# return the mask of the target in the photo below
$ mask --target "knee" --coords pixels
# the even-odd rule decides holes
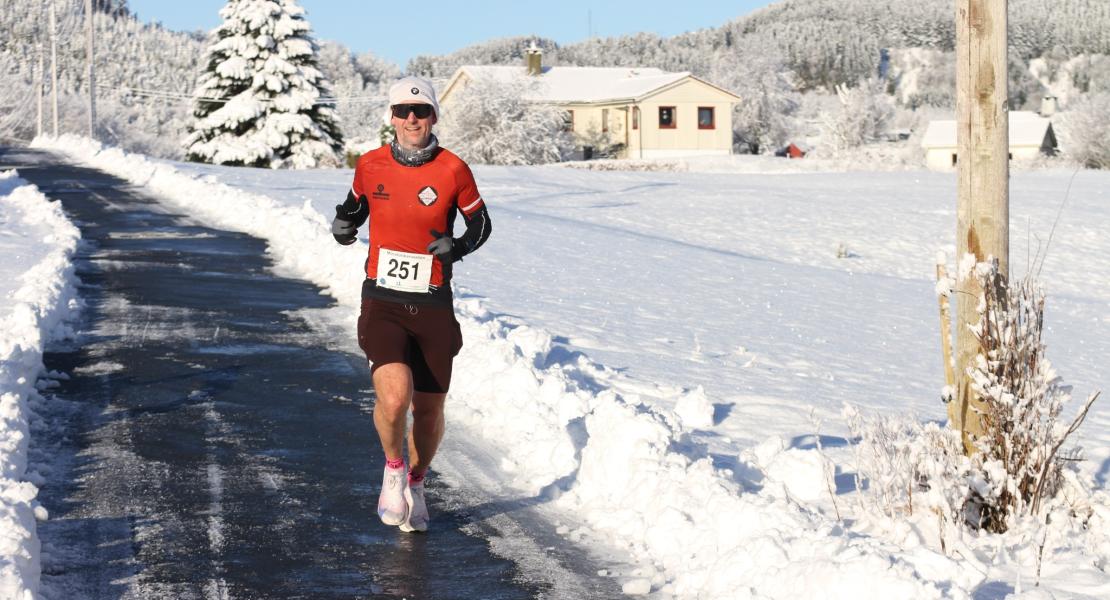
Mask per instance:
[[[406,400],[396,395],[384,394],[378,394],[374,406],[374,412],[384,418],[391,420],[397,420],[404,419],[408,403]]]
[[[412,409],[413,417],[415,421],[436,421],[442,419],[444,412],[443,405],[435,403],[428,405],[414,402]]]
[[[420,408],[414,406],[412,412],[414,420],[422,421],[431,420],[437,420],[442,418],[443,414],[442,408],[439,409],[426,407]]]

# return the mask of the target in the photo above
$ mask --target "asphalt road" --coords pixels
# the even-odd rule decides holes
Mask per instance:
[[[336,598],[550,598],[549,583],[524,573],[517,564],[492,553],[482,525],[452,506],[463,505],[443,483],[428,490],[434,528],[427,534],[405,534],[379,523],[375,511],[383,461],[370,416],[369,376],[362,357],[329,348],[329,339],[303,318],[305,310],[328,308],[332,301],[313,285],[273,275],[263,241],[241,234],[211,229],[167,210],[127,182],[90,169],[63,164],[49,153],[0,147],[0,165],[14,168],[51,198],[59,200],[84,237],[76,264],[86,308],[76,341],[47,353],[46,368],[62,373],[32,435],[32,464],[47,477],[39,496],[51,517],[38,525],[43,545],[42,593],[47,599]]]

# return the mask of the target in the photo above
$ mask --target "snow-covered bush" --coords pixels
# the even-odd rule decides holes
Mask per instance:
[[[851,434],[855,438],[856,484],[861,511],[865,514],[881,514],[893,520],[921,515],[935,515],[942,546],[951,528],[966,523],[965,509],[971,492],[972,459],[964,455],[960,433],[931,422],[924,423],[909,417],[881,415],[865,416],[853,406],[845,406],[842,414],[846,420]]]
[[[1042,335],[1045,296],[1030,276],[1009,287],[1002,284],[995,264],[981,263],[973,271],[984,291],[979,302],[980,321],[972,328],[982,347],[975,364],[969,371],[972,387],[987,408],[983,419],[983,433],[976,441],[977,452],[966,457],[960,432],[902,417],[877,416],[865,419],[855,408],[845,406],[844,415],[856,439],[857,486],[864,513],[880,512],[892,518],[928,511],[937,515],[942,545],[953,525],[1002,533],[1018,522],[1032,518],[1043,524],[1051,512],[1072,514],[1081,520],[1088,518],[1092,491],[1079,475],[1073,459],[1077,450],[1066,456],[1060,450],[1080,425],[1098,394],[1092,395],[1069,426],[1059,418],[1070,397],[1070,388],[1065,387],[1047,359]]]
[[[969,369],[970,385],[987,409],[982,417],[983,433],[976,441],[978,476],[973,485],[982,528],[1003,532],[1013,517],[1039,514],[1046,499],[1054,498],[1064,482],[1065,458],[1061,453],[1062,446],[1082,422],[1097,394],[1091,397],[1070,426],[1059,420],[1061,412],[1071,398],[1069,386],[1065,386],[1045,356],[1043,326],[1045,295],[1030,276],[1008,285],[998,272],[997,264],[980,263],[974,272],[983,291],[979,305],[980,320],[972,329],[981,346],[975,364]]]
[[[1110,92],[1087,95],[1072,103],[1070,110],[1060,114],[1058,121],[1061,140],[1061,147],[1065,156],[1089,168],[1110,169]]]
[[[558,107],[527,101],[530,88],[541,84],[534,78],[522,74],[504,78],[493,76],[474,76],[453,98],[450,108],[445,110],[439,123],[438,134],[444,146],[470,162],[489,164],[520,165],[539,164],[559,161],[571,151],[572,141],[566,130],[566,112]]]
[[[836,86],[836,92],[841,107],[835,115],[826,115],[824,124],[827,141],[838,150],[857,147],[866,143],[879,140],[885,132],[894,113],[892,98],[885,91],[887,81],[878,79],[862,80],[857,87]]]
[[[618,157],[624,148],[624,144],[616,141],[610,132],[602,130],[597,122],[591,122],[584,132],[578,133],[575,140],[575,145],[583,149],[583,158],[598,159],[609,159]],[[590,155],[585,154],[587,147]]]
[[[320,99],[332,97],[329,85],[317,67],[317,50],[302,8],[293,0],[230,0],[220,13],[224,21],[213,33],[206,69],[199,79],[196,91],[195,121],[184,143],[187,160],[218,164],[281,168],[313,168],[339,165],[342,142],[333,104]]]

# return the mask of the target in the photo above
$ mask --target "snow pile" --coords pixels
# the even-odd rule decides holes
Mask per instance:
[[[746,493],[706,457],[691,458],[681,454],[683,427],[678,416],[609,389],[595,390],[598,383],[615,375],[579,355],[561,361],[546,334],[486,312],[477,299],[460,301],[460,318],[468,344],[457,360],[449,412],[452,423],[462,422],[504,451],[503,468],[511,484],[546,499],[579,516],[598,538],[606,539],[628,552],[640,565],[623,587],[629,595],[658,590],[682,598],[765,597],[857,597],[860,589],[874,589],[884,597],[941,598],[957,577],[959,587],[976,585],[983,577],[924,547],[909,554],[873,538],[858,537],[796,501],[826,493],[824,459],[812,451],[767,452],[769,479],[780,476],[756,493]],[[704,398],[704,391],[696,390],[680,397],[679,407],[691,401],[680,398]],[[590,532],[571,532],[572,539]]]
[[[58,204],[51,203],[33,186],[18,178],[13,170],[0,173],[0,226],[6,235],[0,238],[0,253],[5,259],[0,267],[0,388],[0,597],[31,599],[37,593],[40,570],[40,544],[36,533],[35,518],[46,519],[46,512],[35,500],[39,489],[31,482],[38,476],[26,472],[31,411],[28,404],[38,400],[35,383],[43,369],[42,355],[46,342],[72,334],[65,322],[79,308],[71,259],[80,237],[79,231],[67,220]]]
[[[855,598],[861,595],[900,598],[970,598],[984,584],[1030,572],[1030,553],[1036,554],[1035,528],[1024,529],[1026,537],[998,551],[989,535],[943,552],[920,522],[886,519],[834,520],[827,505],[836,489],[836,468],[821,452],[778,438],[739,453],[729,440],[708,453],[697,430],[714,425],[714,406],[705,390],[642,384],[592,361],[524,321],[489,311],[486,301],[460,288],[456,307],[467,344],[457,360],[448,419],[494,447],[505,486],[576,515],[575,528],[564,531],[569,539],[620,548],[635,564],[619,574],[624,592],[682,598],[804,597]],[[358,303],[358,278],[365,252],[365,239],[351,249],[333,244],[321,206],[245,192],[203,175],[194,175],[76,138],[37,141],[143,186],[200,219],[267,239],[280,269],[326,286],[353,315]],[[1099,593],[1105,583],[1104,564],[1092,565],[1071,549],[1053,556],[1054,589],[1070,589],[1061,573],[1070,568],[1085,576],[1078,593]],[[687,361],[692,365],[721,358],[754,364],[750,351],[742,347],[725,354],[702,350]],[[835,378],[810,377],[811,365],[782,359],[777,369],[807,382],[835,382]],[[526,175],[556,174],[583,187],[586,182],[570,178],[611,175],[532,168]],[[1091,527],[1105,532],[1105,502],[1092,508]],[[254,176],[249,170],[239,170],[220,175],[236,182]],[[762,419],[761,436],[783,425]],[[814,270],[776,263],[791,275]],[[1053,528],[1050,538],[1062,540],[1070,528]],[[805,388],[794,388],[784,393],[809,400]],[[735,264],[750,269],[740,256],[728,255]],[[342,181],[348,173],[321,174]],[[858,340],[862,333],[854,328],[847,340]],[[602,321],[598,336],[610,333]],[[516,218],[531,216],[517,207]],[[859,396],[859,381],[849,382]],[[514,216],[513,204],[502,209]],[[345,191],[345,180],[334,191]]]
[[[713,425],[713,419],[714,409],[701,385],[687,393],[681,395],[677,400],[674,410],[684,426],[691,429],[700,429],[707,428]]]
[[[246,233],[269,241],[268,251],[283,272],[318,283],[343,303],[357,306],[360,290],[358,281],[352,281],[351,273],[361,273],[364,257],[334,243],[330,233],[331,215],[325,217],[310,206],[291,207],[262,195],[250,194],[208,178],[198,178],[183,174],[170,166],[114,148],[105,148],[95,141],[81,137],[65,135],[55,139],[39,137],[31,146],[64,152],[73,158],[142,186],[194,217],[222,228]],[[348,285],[341,289],[330,289],[333,283]]]

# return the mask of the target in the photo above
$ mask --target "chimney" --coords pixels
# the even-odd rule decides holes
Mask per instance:
[[[533,40],[525,52],[527,74],[537,76],[542,74],[542,51]]]
[[[1047,95],[1043,97],[1040,113],[1040,116],[1047,118],[1053,116],[1057,109],[1057,99],[1055,96]]]

